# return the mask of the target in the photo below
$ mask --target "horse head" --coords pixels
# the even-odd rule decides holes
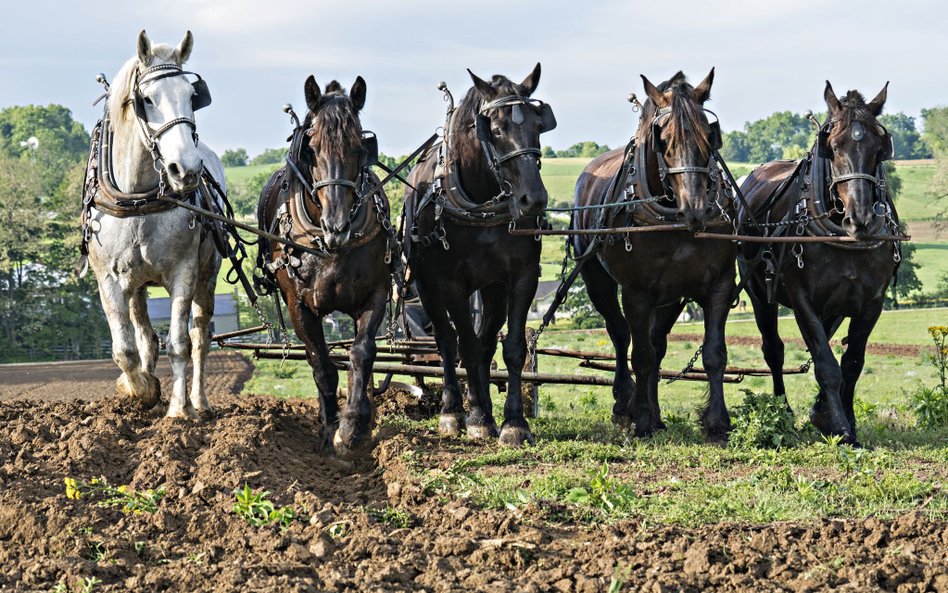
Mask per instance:
[[[128,120],[135,117],[142,141],[157,163],[156,168],[175,192],[186,193],[196,188],[204,167],[198,144],[194,112],[210,103],[210,95],[206,85],[200,77],[182,69],[193,49],[193,36],[189,30],[176,48],[164,43],[152,43],[143,29],[137,38],[137,55],[123,71],[120,96],[116,96],[114,105]],[[196,82],[189,80],[188,75],[197,76]]]
[[[509,197],[510,212],[514,220],[538,216],[547,206],[548,194],[540,175],[540,134],[557,126],[552,110],[548,104],[530,98],[536,89],[540,78],[541,68],[539,62],[530,74],[518,85],[502,75],[494,75],[489,83],[467,70],[474,84],[462,103],[464,110],[457,129],[451,131],[469,137],[471,127],[478,142],[467,142],[467,147],[476,154],[484,152],[501,191]]]
[[[878,229],[881,214],[875,210],[876,196],[881,195],[884,184],[883,161],[893,158],[893,146],[891,137],[884,126],[877,121],[887,97],[887,83],[875,98],[867,104],[859,91],[851,90],[841,98],[837,97],[828,80],[823,94],[829,111],[827,121],[821,129],[818,138],[818,156],[830,161],[830,194],[843,203],[842,227],[850,236],[861,239],[872,236]]]
[[[311,123],[308,132],[310,139],[308,145],[312,152],[311,169],[315,197],[320,210],[320,222],[329,248],[336,248],[346,243],[350,237],[352,223],[364,198],[362,193],[368,168],[377,155],[373,136],[366,143],[358,114],[366,101],[366,84],[361,76],[357,77],[348,94],[337,81],[330,82],[322,93],[314,77],[309,75],[303,87],[309,112],[306,120]]]
[[[720,147],[721,136],[717,121],[710,122],[703,105],[709,99],[714,73],[714,68],[696,88],[689,84],[683,73],[679,72],[669,80],[655,86],[645,75],[641,76],[648,99],[644,106],[639,132],[639,141],[650,147],[658,167],[659,179],[665,193],[677,200],[677,218],[694,231],[703,229],[715,214],[712,194],[715,190],[712,180],[713,170],[713,151]]]

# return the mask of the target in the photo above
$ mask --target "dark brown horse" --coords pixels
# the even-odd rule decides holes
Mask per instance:
[[[305,343],[307,355],[319,393],[322,420],[329,436],[336,429],[334,441],[338,453],[349,454],[370,444],[374,417],[372,370],[376,352],[375,337],[382,321],[391,286],[390,265],[393,246],[379,221],[389,218],[388,203],[382,191],[367,195],[379,180],[369,169],[377,155],[373,137],[364,135],[358,114],[365,102],[366,83],[358,76],[348,96],[338,82],[332,81],[322,94],[312,75],[303,85],[309,113],[294,135],[287,165],[274,173],[262,193],[258,211],[259,228],[282,234],[302,244],[310,244],[323,251],[322,257],[292,252],[292,248],[263,244],[260,253],[266,269],[279,286],[297,335]],[[350,351],[349,396],[340,420],[336,395],[339,374],[329,356],[322,325],[323,318],[335,310],[352,316],[356,332]]]
[[[515,447],[533,439],[523,412],[520,379],[526,356],[525,322],[538,285],[540,243],[530,237],[511,236],[507,231],[510,221],[527,227],[535,225],[549,198],[539,175],[539,135],[556,125],[548,105],[530,99],[540,79],[540,64],[520,85],[496,74],[489,83],[470,73],[474,84],[455,111],[452,106],[439,154],[430,156],[412,170],[409,181],[416,189],[405,192],[411,240],[406,239],[410,268],[425,310],[432,322],[445,373],[443,399],[439,428],[441,434],[456,435],[465,425],[470,438],[498,437],[489,392],[489,368],[497,347],[497,334],[506,320],[508,326],[502,354],[510,377],[499,441]],[[468,413],[465,419],[455,364],[459,348],[462,364],[468,374]],[[469,297],[479,289],[485,306],[479,333],[473,328]]]
[[[775,161],[757,168],[741,186],[755,216],[779,231],[813,235],[845,235],[867,241],[856,244],[830,244],[810,243],[790,248],[773,247],[764,253],[752,246],[743,248],[742,275],[750,274],[747,289],[753,303],[756,321],[762,336],[762,352],[772,372],[775,394],[786,397],[783,376],[784,347],[777,330],[777,303],[792,308],[798,325],[814,363],[819,392],[810,415],[811,422],[824,433],[845,436],[847,441],[856,442],[856,424],[853,409],[854,388],[863,368],[867,340],[883,308],[884,297],[901,255],[897,243],[870,241],[874,236],[899,234],[896,212],[885,188],[883,161],[893,156],[891,138],[877,120],[886,100],[887,86],[868,104],[860,93],[851,90],[840,100],[827,80],[824,96],[829,112],[813,150],[801,161]],[[847,349],[839,365],[828,342],[845,317],[850,317]]]
[[[702,350],[704,367],[710,380],[710,397],[701,419],[708,439],[724,439],[731,425],[723,396],[723,374],[727,359],[723,330],[734,291],[736,248],[729,242],[696,240],[691,232],[720,222],[732,208],[712,153],[720,143],[718,123],[709,121],[703,105],[709,98],[714,71],[696,87],[689,85],[681,72],[657,87],[642,75],[647,97],[636,136],[625,152],[616,149],[593,160],[580,176],[575,189],[575,204],[582,207],[629,201],[619,208],[581,210],[574,217],[573,228],[584,229],[638,225],[681,224],[688,230],[614,235],[597,245],[581,235],[574,238],[573,246],[578,255],[595,248],[581,270],[591,301],[604,318],[617,354],[614,395],[613,421],[622,427],[634,422],[636,436],[646,436],[663,427],[658,400],[659,367],[667,349],[667,336],[688,298],[704,309],[705,335]],[[634,383],[626,359],[631,340]],[[621,307],[617,291],[621,285]]]

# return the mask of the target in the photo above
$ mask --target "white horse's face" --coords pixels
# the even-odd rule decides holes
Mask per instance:
[[[165,125],[176,120],[194,121],[192,102],[195,90],[187,76],[162,76],[158,73],[144,76],[139,82],[138,89],[144,126],[150,136],[154,137]],[[182,122],[158,133],[157,144],[168,183],[175,192],[186,193],[195,190],[202,173],[204,165],[198,145],[196,130],[188,123]],[[161,49],[157,52],[143,31],[138,40],[138,54],[142,69],[166,62],[181,66],[189,56],[193,42],[190,31],[170,56],[161,56]],[[166,58],[155,60],[160,56]]]
[[[186,124],[179,124],[164,132],[158,139],[158,145],[169,183],[176,192],[184,192],[194,190],[204,168],[193,128]],[[147,129],[153,133],[165,124],[179,118],[195,119],[191,104],[193,88],[185,76],[164,78],[154,82],[147,82],[140,87]]]

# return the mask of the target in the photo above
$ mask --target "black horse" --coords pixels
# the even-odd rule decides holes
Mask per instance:
[[[539,134],[556,126],[550,106],[531,98],[540,78],[540,65],[518,85],[497,74],[488,83],[469,72],[474,84],[455,111],[452,103],[445,128],[445,138],[436,155],[432,153],[412,170],[405,198],[410,239],[405,239],[411,273],[425,309],[432,322],[445,374],[439,430],[442,434],[457,435],[465,425],[470,438],[498,437],[491,406],[489,375],[499,331],[506,320],[507,331],[502,354],[510,376],[500,437],[501,443],[518,446],[533,439],[524,415],[521,397],[521,373],[526,357],[525,321],[538,284],[541,243],[530,237],[512,236],[507,231],[511,222],[527,228],[538,224],[549,197],[539,175]],[[468,413],[465,419],[455,364],[458,352],[468,376]],[[473,327],[469,297],[479,289],[484,303],[480,331]]]
[[[309,112],[302,125],[295,130],[287,165],[275,172],[263,190],[258,208],[259,227],[320,249],[322,256],[294,252],[292,248],[262,243],[258,263],[280,289],[297,335],[304,342],[319,394],[322,420],[328,436],[334,433],[337,452],[347,456],[370,445],[374,416],[372,371],[376,353],[376,338],[390,293],[394,237],[388,235],[381,221],[389,218],[389,206],[383,191],[371,192],[379,181],[369,168],[377,159],[377,145],[374,136],[363,131],[358,114],[365,102],[366,83],[358,76],[348,96],[338,82],[332,81],[322,94],[312,75],[305,81],[304,90]],[[335,310],[352,316],[357,334],[350,349],[349,396],[340,421],[337,401],[338,371],[330,359],[321,319]]]
[[[736,249],[731,242],[695,239],[692,232],[723,223],[731,216],[732,204],[726,182],[713,157],[720,144],[720,131],[716,121],[710,121],[703,106],[710,96],[714,69],[703,82],[692,88],[681,72],[657,87],[642,75],[647,97],[636,136],[625,151],[615,149],[593,160],[579,177],[575,192],[576,207],[618,204],[608,209],[584,209],[574,215],[573,228],[583,229],[674,224],[683,230],[612,235],[602,242],[591,241],[585,236],[576,236],[572,243],[577,254],[588,255],[581,270],[591,301],[604,318],[617,355],[614,392],[613,422],[624,427],[634,422],[636,436],[646,436],[663,427],[658,400],[659,367],[667,348],[667,336],[688,299],[695,301],[704,311],[705,335],[702,348],[703,362],[710,383],[709,402],[701,417],[708,439],[723,440],[731,426],[723,395],[723,375],[727,360],[724,329],[734,291]],[[626,358],[631,340],[631,363],[636,376],[633,383]],[[618,288],[622,288],[620,307]]]
[[[857,243],[819,243],[764,249],[745,245],[741,265],[742,276],[749,275],[747,286],[762,339],[763,354],[772,374],[775,394],[786,397],[783,375],[784,347],[777,330],[777,303],[792,308],[798,325],[814,363],[819,392],[810,415],[811,422],[824,433],[844,436],[848,442],[856,442],[856,424],[853,408],[854,388],[863,368],[867,340],[882,311],[885,294],[900,259],[899,243],[871,240],[874,236],[899,234],[898,218],[886,187],[883,161],[892,158],[892,139],[877,119],[886,101],[888,85],[868,104],[858,91],[850,91],[840,100],[827,80],[824,96],[829,112],[812,151],[801,161],[774,161],[754,170],[741,187],[753,213],[763,222],[777,223],[774,234],[789,233],[824,236],[848,236],[861,240]],[[839,365],[828,342],[846,316],[850,318],[847,348]],[[753,228],[746,215],[742,220],[745,228]]]

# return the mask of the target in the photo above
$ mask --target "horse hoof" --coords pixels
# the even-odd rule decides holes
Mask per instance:
[[[196,410],[196,418],[203,422],[208,422],[216,419],[217,415],[216,411],[212,406],[207,406]]]
[[[820,412],[815,409],[810,412],[810,422],[824,435],[834,435],[843,437],[842,443],[851,444],[856,442],[852,432],[854,432],[848,422],[840,420],[834,422],[827,413]]]
[[[144,397],[140,397],[140,403],[143,409],[149,409],[158,404],[160,400],[161,388],[160,382],[157,377],[151,374],[145,374],[147,387]]]
[[[351,433],[348,438],[344,437],[342,430],[337,430],[333,438],[333,447],[337,457],[347,461],[356,461],[365,458],[371,451],[373,447],[371,436],[367,435],[353,436]]]
[[[631,419],[629,416],[617,414],[614,413],[612,416],[612,423],[619,429],[623,431],[627,431],[633,424]]]
[[[169,408],[165,416],[167,418],[184,419],[195,420],[199,419],[198,412],[189,406],[184,407],[169,407]]]
[[[475,440],[485,440],[496,439],[498,436],[498,431],[495,424],[478,424],[472,425],[468,421],[467,430],[467,434],[470,439]]]
[[[710,444],[720,444],[727,443],[729,434],[732,428],[729,417],[725,417],[712,420],[707,418],[703,419],[703,428],[706,442]]]
[[[649,421],[636,422],[634,433],[637,438],[649,438],[659,431],[662,427],[659,422],[650,419]]]
[[[460,433],[463,426],[463,416],[459,414],[441,414],[439,419],[438,432],[444,436],[458,436]]]
[[[500,444],[508,447],[519,448],[526,444],[532,445],[536,442],[531,432],[528,427],[506,426],[501,429],[499,439]]]

